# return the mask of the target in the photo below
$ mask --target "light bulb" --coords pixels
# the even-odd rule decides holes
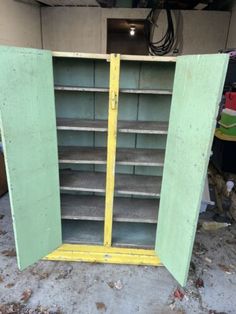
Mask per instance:
[[[135,34],[135,27],[130,27],[130,31],[129,32],[131,36],[134,36]]]

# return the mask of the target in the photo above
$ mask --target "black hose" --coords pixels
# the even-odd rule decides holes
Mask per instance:
[[[166,4],[166,8],[165,8],[167,20],[167,29],[165,35],[159,40],[155,42],[153,40],[152,42],[155,29],[157,26],[157,18],[155,18],[156,8],[153,8],[148,15],[145,21],[145,35],[149,52],[152,55],[157,55],[162,56],[170,52],[172,48],[175,41],[175,38],[173,22],[172,18],[171,11],[168,6],[168,4]]]

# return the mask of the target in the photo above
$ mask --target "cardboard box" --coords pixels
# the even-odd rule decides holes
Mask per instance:
[[[2,152],[0,152],[0,196],[1,196],[7,192],[8,191],[7,182],[5,167],[4,157]]]

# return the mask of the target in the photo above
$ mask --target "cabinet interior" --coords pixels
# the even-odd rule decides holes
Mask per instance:
[[[113,216],[112,246],[143,248],[153,249],[155,244],[157,220],[166,142],[175,68],[175,62],[159,62],[131,61],[121,60],[120,67],[120,89],[119,96],[115,188]],[[62,231],[64,243],[92,244],[103,245],[106,178],[108,105],[109,99],[109,76],[110,64],[107,60],[60,57],[53,57],[53,63],[58,143],[60,178]]]

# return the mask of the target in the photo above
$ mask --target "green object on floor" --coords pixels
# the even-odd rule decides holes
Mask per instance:
[[[220,128],[219,128],[222,133],[226,135],[232,136],[236,136],[236,111],[230,110],[226,110],[224,109],[221,114],[221,118],[219,122]]]

